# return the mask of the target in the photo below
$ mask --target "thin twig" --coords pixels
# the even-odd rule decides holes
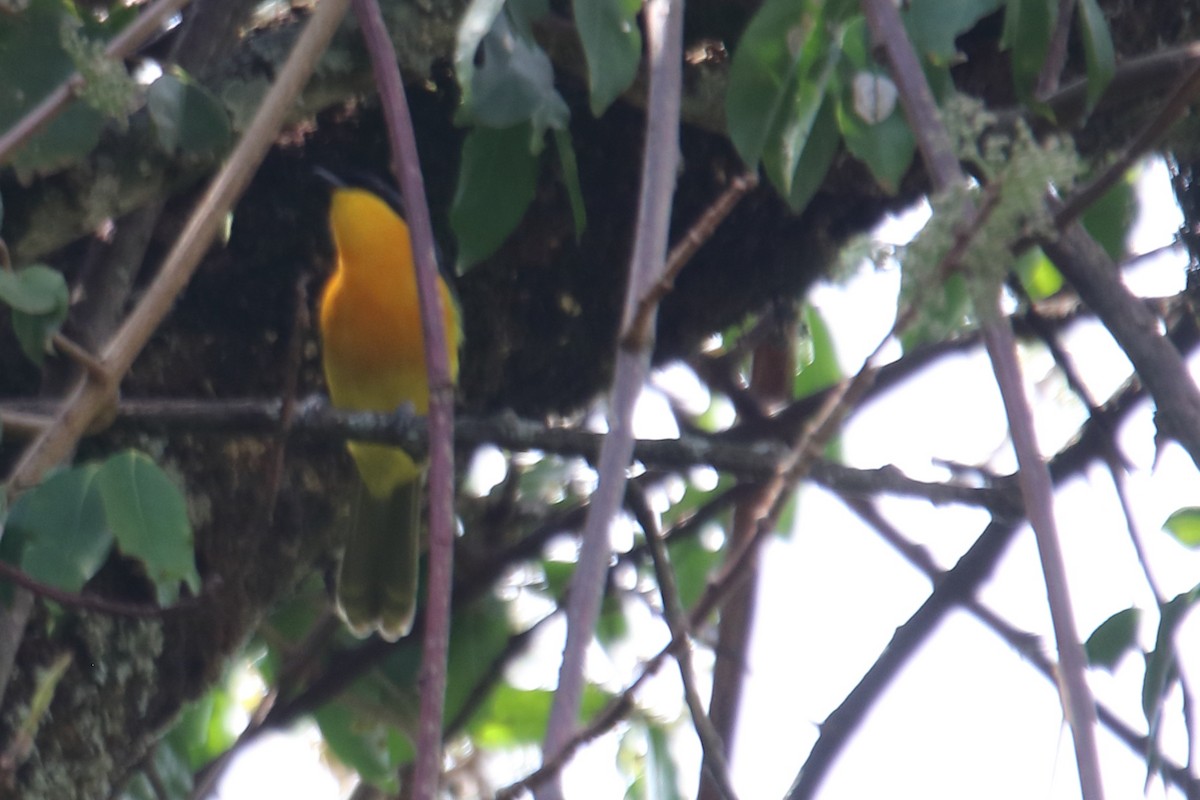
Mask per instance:
[[[1071,194],[1054,213],[1054,227],[1062,231],[1081,214],[1103,196],[1113,185],[1124,179],[1129,169],[1151,150],[1182,117],[1190,112],[1192,105],[1200,91],[1200,64],[1192,67],[1156,114],[1108,167],[1091,181]]]
[[[527,651],[535,635],[552,620],[557,617],[559,611],[555,610],[538,619],[526,628],[510,636],[504,647],[482,674],[478,681],[468,692],[455,716],[447,722],[445,733],[447,737],[465,728],[482,705],[489,697],[492,690],[506,675],[508,666],[517,658]]]
[[[1086,680],[1087,661],[1077,629],[1067,582],[1066,567],[1062,553],[1053,512],[1053,488],[1049,473],[1040,455],[1033,427],[1033,415],[1025,393],[1016,356],[1016,344],[1009,324],[998,322],[984,325],[984,335],[1009,422],[1010,434],[1019,465],[1018,479],[1042,564],[1060,664],[1062,702],[1074,739],[1082,791],[1085,800],[1102,800],[1103,790],[1095,733],[1095,704]]]
[[[1117,63],[1115,72],[1103,95],[1097,99],[1095,111],[1116,111],[1144,101],[1149,96],[1154,96],[1175,86],[1200,60],[1200,43],[1190,42],[1179,46],[1163,48],[1150,54],[1123,58]],[[1069,129],[1078,125],[1088,110],[1089,84],[1087,77],[1083,76],[1069,83],[1044,100],[1062,129]],[[1008,119],[1028,119],[1028,112],[1024,109],[1011,109],[999,112],[1000,117]]]
[[[284,654],[284,659],[273,686],[254,708],[246,726],[229,747],[197,772],[190,796],[191,800],[207,800],[236,757],[268,729],[268,720],[279,698],[289,696],[293,686],[323,659],[332,638],[341,627],[341,622],[333,613],[326,611],[312,626],[299,644],[291,648],[275,643],[275,649]]]
[[[1125,520],[1130,541],[1147,584],[1160,608],[1167,604],[1167,598],[1161,590],[1151,570],[1129,499],[1123,468],[1110,457],[1107,461],[1108,470]]]
[[[766,488],[772,500],[765,516],[759,520],[754,534],[734,549],[721,570],[689,613],[688,624],[693,628],[703,623],[744,578],[747,565],[751,562],[764,539],[771,534],[788,503],[788,492],[803,478],[813,462],[813,458],[827,443],[847,414],[862,398],[873,377],[874,369],[866,365],[853,378],[840,384],[818,416],[799,439],[786,464],[781,466],[775,480]],[[497,794],[500,800],[509,800],[556,777],[578,749],[616,724],[632,708],[633,698],[641,687],[682,644],[673,640],[644,664],[642,673],[585,728],[567,739],[559,750],[547,757],[541,767]]]
[[[1056,665],[1044,654],[1036,636],[1018,629],[973,596],[968,596],[962,600],[962,606],[1007,643],[1053,684],[1057,681]],[[931,584],[936,585],[943,581],[945,574],[923,548],[910,542],[891,526],[873,504],[853,498],[842,498],[849,508],[878,532],[883,539],[930,579]],[[1138,756],[1144,756],[1149,745],[1147,738],[1137,733],[1122,721],[1117,714],[1101,703],[1097,703],[1097,713],[1099,721]],[[1191,764],[1186,768],[1163,759],[1163,768],[1168,780],[1186,793],[1189,798],[1197,795],[1198,782],[1191,774]]]
[[[686,702],[703,751],[703,761],[708,775],[713,781],[723,800],[736,800],[737,795],[731,781],[729,766],[725,757],[725,745],[707,713],[696,685],[691,646],[691,629],[680,598],[673,568],[670,563],[657,517],[643,493],[631,488],[629,499],[636,518],[642,528],[651,555],[663,605],[663,615],[675,644],[674,656],[678,666]]]
[[[622,341],[624,347],[639,350],[650,346],[653,339],[652,313],[674,287],[676,279],[698,250],[712,235],[741,199],[758,185],[758,176],[753,173],[744,173],[733,178],[722,194],[713,202],[679,242],[669,252],[663,273],[657,281],[639,298],[632,322],[627,326]]]
[[[65,109],[67,105],[85,83],[80,73],[74,73],[21,119],[0,136],[0,164],[4,163],[13,153]],[[159,0],[140,14],[106,46],[105,54],[108,58],[119,60],[131,55],[137,47],[164,28],[171,17],[175,16],[190,0]]]
[[[67,607],[119,616],[142,618],[160,617],[165,610],[162,606],[124,602],[96,596],[71,592],[39,581],[8,562],[0,560],[0,579],[5,580],[30,592],[35,595]]]
[[[891,640],[854,688],[820,725],[820,736],[810,751],[788,795],[788,800],[808,800],[814,796],[848,741],[861,725],[869,710],[894,677],[926,640],[955,605],[973,594],[992,572],[998,559],[1018,530],[1020,518],[994,518],[963,556],[935,583],[933,591],[917,611],[897,629]],[[1051,473],[1058,482],[1081,472],[1107,445],[1108,432],[1127,416],[1145,394],[1139,382],[1129,381],[1086,421],[1079,437],[1051,460]]]
[[[111,376],[105,365],[83,347],[61,333],[56,333],[52,338],[52,342],[55,348],[85,370],[91,380],[101,383],[112,383]]]
[[[43,433],[53,422],[52,414],[55,408],[46,409],[50,413],[42,413],[14,408],[0,408],[0,429],[10,441],[20,437],[33,438]]]
[[[1044,61],[1035,86],[1035,97],[1043,99],[1055,92],[1058,88],[1062,72],[1066,62],[1070,29],[1076,0],[1059,0],[1055,25]]]
[[[1115,264],[1101,246],[1077,223],[1072,223],[1058,238],[1042,240],[1041,245],[1046,254],[1117,341],[1148,388],[1155,401],[1157,412],[1156,420],[1162,433],[1177,440],[1196,464],[1200,467],[1200,394],[1178,350],[1158,332],[1159,320],[1123,283]]]
[[[609,553],[609,527],[620,506],[633,447],[632,411],[649,371],[652,347],[643,339],[633,346],[618,347],[608,415],[609,432],[602,445],[598,467],[599,481],[590,506],[570,592],[567,637],[543,747],[544,759],[554,761],[574,733],[585,683],[584,662],[599,611]],[[634,322],[638,302],[663,274],[678,159],[679,115],[682,72],[683,0],[651,0],[645,5],[644,16],[650,79],[650,94],[635,238],[622,317],[622,340],[628,340],[630,327]],[[561,788],[555,780],[543,786],[537,793],[539,800],[561,799]],[[657,312],[650,310],[646,323],[652,329]]]
[[[1011,324],[1001,316],[997,298],[980,298],[976,304],[984,316],[983,337],[1000,389],[1019,466],[1018,479],[1026,509],[1038,545],[1060,661],[1062,706],[1073,735],[1081,788],[1084,800],[1100,800],[1104,797],[1095,736],[1095,708],[1085,675],[1086,661],[1076,629],[1052,507],[1053,493],[1049,472],[1039,452],[1032,427],[1032,416],[1021,379]],[[861,5],[874,41],[882,46],[898,89],[902,105],[936,191],[945,191],[964,184],[965,176],[938,115],[936,104],[895,5],[889,0],[862,0]]]
[[[956,597],[968,596],[990,573],[991,567],[1018,525],[1014,519],[1010,524],[989,526],[963,558],[938,582],[932,595],[917,613],[901,628],[881,657],[887,664],[878,663],[856,688],[855,693],[882,691],[879,682],[866,683],[873,673],[893,672],[904,663],[952,605]],[[579,749],[616,725],[633,708],[633,699],[644,683],[654,675],[673,651],[672,643],[644,663],[642,671],[628,687],[568,742],[556,758],[545,761],[541,767],[498,793],[497,800],[513,800],[560,770]],[[1082,435],[1054,459],[1056,479],[1063,480],[1081,471],[1093,459],[1095,433],[1099,426],[1110,427],[1126,415],[1145,396],[1139,384],[1131,383],[1121,388],[1102,408],[1100,414],[1087,422]],[[821,769],[810,758],[801,774],[802,781],[807,771],[814,787],[821,782],[821,775],[866,712],[869,702],[854,702],[856,719],[837,719],[834,714],[823,723],[818,746],[830,751]],[[706,618],[728,588],[725,579],[718,578],[706,591],[688,617],[693,628]],[[1129,742],[1144,742],[1117,718],[1105,720]],[[811,793],[797,792],[794,786],[791,797],[810,797]]]
[[[369,53],[387,127],[391,152],[407,210],[407,220],[411,230],[429,395],[428,420],[430,443],[428,485],[429,550],[425,620],[419,681],[420,705],[412,795],[417,800],[432,800],[437,796],[442,767],[442,729],[451,608],[454,526],[453,495],[453,378],[451,374],[439,291],[436,252],[413,126],[393,45],[377,0],[354,0],[354,8]]]
[[[146,760],[143,770],[147,780],[150,785],[156,800],[169,800],[172,796],[161,776],[153,758],[154,752],[153,750],[147,755],[151,756]],[[155,747],[162,746],[161,743]]]
[[[1168,601],[1152,572],[1142,541],[1142,537],[1134,515],[1127,489],[1123,467],[1111,455],[1106,461],[1122,511],[1131,543],[1147,584],[1153,595],[1160,613]],[[1196,742],[1196,732],[1194,722],[1194,696],[1188,679],[1181,666],[1177,665],[1177,678],[1183,701],[1182,716],[1188,744],[1187,749],[1188,756],[1187,764],[1189,773],[1194,766]]]
[[[130,399],[120,401],[113,430],[203,434],[223,436],[274,435],[281,425],[281,404],[279,400],[231,399]],[[770,479],[789,452],[781,440],[788,432],[786,428],[760,439],[732,439],[722,434],[693,433],[674,439],[636,439],[632,457],[653,469],[677,471],[705,465],[747,480]],[[924,499],[935,504],[959,504],[986,508],[993,513],[1008,514],[1020,510],[1005,486],[982,487],[915,480],[895,467],[857,468],[818,458],[813,464],[809,477],[820,484],[858,495],[885,493]],[[309,441],[340,442],[351,439],[391,444],[418,456],[424,454],[425,423],[402,409],[392,414],[336,410],[323,399],[299,403],[288,434]],[[463,446],[490,444],[517,451],[534,450],[595,460],[606,435],[576,428],[560,427],[503,413],[495,416],[461,418],[455,428],[455,443]],[[7,435],[20,426],[44,428],[55,405],[49,401],[30,400],[0,403],[0,419]]]
[[[757,557],[747,566],[746,577],[719,608],[709,709],[712,724],[724,745],[723,756],[727,759],[732,757],[738,720],[747,679],[746,668],[748,650],[755,627],[761,571]],[[756,404],[765,409],[784,403],[792,397],[797,360],[797,303],[792,303],[786,319],[776,319],[772,335],[755,346],[750,368],[749,389]],[[758,519],[766,513],[766,504],[770,502],[769,492],[752,485],[735,507],[728,528],[730,542],[739,542],[752,535]],[[711,766],[702,762],[698,800],[719,800],[721,789]]]

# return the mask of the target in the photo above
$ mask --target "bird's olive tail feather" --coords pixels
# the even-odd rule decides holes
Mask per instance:
[[[383,639],[394,641],[406,635],[412,628],[416,605],[420,548],[420,507],[423,481],[416,480],[401,485],[388,497],[374,497],[362,487],[359,491],[350,532],[337,580],[337,610],[355,635],[366,636],[377,630]]]

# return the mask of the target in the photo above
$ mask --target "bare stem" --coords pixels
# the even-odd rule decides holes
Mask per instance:
[[[429,560],[422,657],[419,677],[420,703],[416,759],[411,796],[417,800],[433,800],[438,794],[442,757],[442,728],[450,622],[453,560],[453,380],[451,376],[437,280],[436,252],[413,126],[395,53],[377,0],[354,0],[354,7],[370,55],[390,138],[392,155],[405,203],[412,236],[426,363],[429,375],[430,401],[428,412],[429,450]]]
[[[609,430],[600,452],[598,488],[591,501],[567,610],[568,630],[555,698],[550,713],[543,750],[547,762],[556,759],[575,732],[585,681],[585,658],[599,612],[607,564],[610,556],[609,527],[621,504],[633,448],[632,411],[649,370],[652,341],[627,335],[635,320],[637,303],[663,274],[667,250],[669,220],[676,177],[682,62],[682,0],[649,0],[644,13],[650,76],[650,99],[636,234],[622,322],[622,338],[635,344],[618,348],[614,382],[609,404]],[[561,788],[555,779],[537,790],[538,800],[555,800],[561,797]],[[656,312],[648,313],[647,326],[652,331]]]
[[[1019,468],[1018,479],[1030,522],[1038,542],[1060,662],[1060,693],[1063,710],[1072,731],[1083,797],[1087,800],[1102,800],[1103,794],[1095,736],[1095,707],[1085,674],[1086,662],[1074,623],[1065,570],[1052,509],[1053,492],[1049,472],[1039,452],[1032,427],[1032,416],[1021,380],[1010,323],[1000,315],[995,298],[980,298],[980,312],[987,318],[982,331],[1004,403]],[[906,115],[936,191],[943,191],[963,184],[965,176],[953,150],[916,55],[895,5],[889,0],[862,0],[861,6],[875,42],[884,49]],[[969,204],[963,213],[972,214]]]
[[[1047,97],[1058,89],[1062,71],[1066,62],[1070,28],[1076,0],[1058,0],[1057,17],[1047,53],[1035,87],[1035,96],[1039,98]]]
[[[663,604],[663,614],[676,646],[674,652],[684,690],[685,699],[703,750],[703,760],[706,773],[722,800],[736,800],[737,796],[732,783],[723,740],[706,711],[696,685],[691,646],[691,628],[680,598],[673,568],[670,563],[658,521],[642,493],[631,491],[636,516],[643,530],[651,554]]]

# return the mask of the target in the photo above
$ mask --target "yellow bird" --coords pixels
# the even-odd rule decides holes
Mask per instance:
[[[418,415],[428,412],[429,388],[411,242],[399,196],[381,182],[366,178],[339,178],[321,169],[318,174],[333,185],[329,221],[336,252],[336,268],[324,287],[320,303],[323,366],[333,406],[346,410],[391,412],[409,403]],[[366,636],[375,631],[391,642],[410,632],[415,613],[421,540],[421,507],[425,468],[397,447],[354,441],[347,444],[362,483],[337,581],[337,610],[355,635]],[[444,276],[439,274],[438,287],[452,379],[457,377],[461,332],[457,304]]]

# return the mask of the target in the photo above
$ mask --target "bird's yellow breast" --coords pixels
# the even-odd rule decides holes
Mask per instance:
[[[385,201],[363,188],[338,188],[333,194],[330,219],[337,255],[336,269],[323,290],[320,307],[324,368],[333,406],[344,409],[389,412],[408,402],[421,415],[428,411],[429,389],[411,243],[407,224]],[[362,476],[372,494],[388,493],[400,482],[415,479],[420,469],[401,451],[394,448],[352,443],[350,448]],[[456,304],[440,274],[438,284],[452,378],[457,375],[460,332]]]

